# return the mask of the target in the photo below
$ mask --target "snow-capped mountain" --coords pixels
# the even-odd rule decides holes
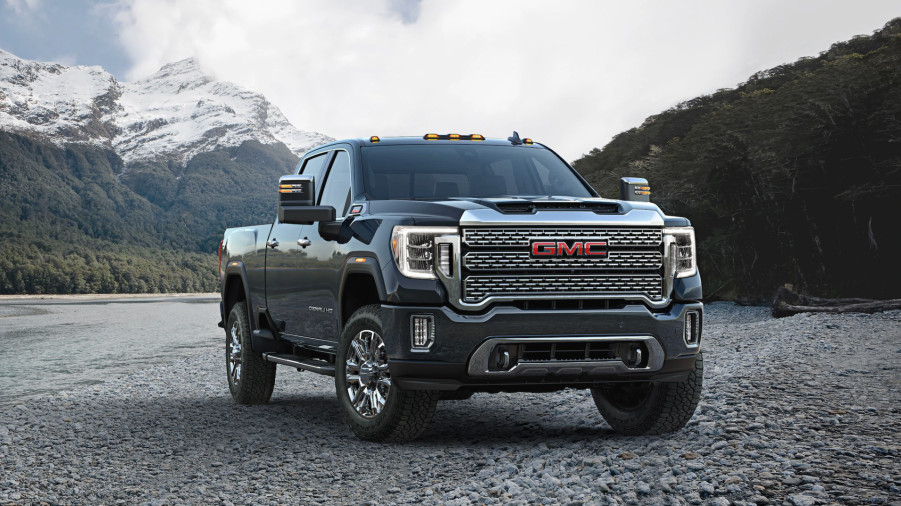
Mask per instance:
[[[221,81],[204,72],[196,60],[188,59],[166,65],[152,76],[130,83],[119,82],[100,66],[67,66],[24,60],[0,49],[0,130],[37,134],[59,145],[69,142],[85,142],[109,146],[126,161],[173,159],[184,163],[195,155],[220,147],[236,146],[247,140],[256,140],[266,144],[282,142],[297,155],[333,139],[320,133],[301,131],[294,127],[281,112],[262,95],[229,82]]]

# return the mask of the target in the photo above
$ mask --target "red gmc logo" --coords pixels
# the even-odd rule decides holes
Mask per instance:
[[[554,241],[532,240],[530,247],[530,255],[533,257],[560,257],[564,256],[595,257],[604,257],[608,254],[606,249],[607,245],[606,241],[588,241],[574,240]]]

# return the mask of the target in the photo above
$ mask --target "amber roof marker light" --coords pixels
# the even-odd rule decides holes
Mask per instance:
[[[533,143],[532,139],[528,138],[526,138],[522,141],[524,145],[532,145]]]
[[[376,143],[380,142],[380,140],[378,136],[371,136],[370,138],[370,142],[372,143]]]
[[[485,141],[485,136],[478,134],[470,134],[466,135],[453,133],[449,134],[440,134],[430,133],[423,136],[424,140],[446,140],[459,141],[463,140],[480,141]]]

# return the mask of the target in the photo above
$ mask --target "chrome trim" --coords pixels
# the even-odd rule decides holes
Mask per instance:
[[[480,377],[505,378],[523,376],[548,376],[556,374],[576,375],[581,374],[597,375],[604,374],[625,374],[637,372],[656,372],[663,366],[665,355],[661,346],[653,336],[627,336],[563,337],[557,336],[544,338],[528,337],[515,337],[491,338],[485,341],[477,348],[467,366],[469,376]],[[621,342],[644,343],[648,349],[648,363],[646,367],[640,368],[628,366],[620,360],[598,361],[560,361],[519,363],[507,371],[490,371],[488,365],[491,353],[495,346],[502,344],[573,342]]]
[[[659,212],[645,209],[633,209],[623,215],[601,215],[584,211],[538,211],[534,214],[518,215],[514,214],[506,215],[490,209],[465,210],[460,219],[460,226],[518,226],[522,225],[555,226],[629,226],[664,227],[664,221]]]
[[[614,271],[621,270],[638,270],[659,271],[663,263],[662,254],[656,250],[639,251],[631,250],[609,250],[604,257],[551,257],[545,258],[531,257],[528,251],[490,251],[476,250],[467,252],[463,257],[465,267],[470,271],[476,272],[480,271],[499,272],[521,270],[527,270],[531,271],[576,269],[589,271],[594,270]],[[645,265],[635,266],[636,262],[645,262]]]
[[[462,280],[464,302],[474,303],[492,296],[505,296],[516,297],[522,294],[539,295],[545,298],[555,298],[560,295],[567,295],[575,297],[579,295],[590,296],[603,295],[614,298],[622,294],[642,295],[657,301],[664,299],[663,291],[664,285],[662,277],[658,272],[642,273],[604,273],[569,274],[549,273],[471,275]]]

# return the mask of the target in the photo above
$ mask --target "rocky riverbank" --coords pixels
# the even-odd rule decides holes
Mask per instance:
[[[34,399],[0,412],[0,504],[411,504],[695,504],[736,505],[901,504],[901,311],[869,315],[800,315],[777,320],[769,318],[769,309],[716,304],[709,306],[705,323],[705,395],[694,418],[683,431],[660,437],[624,437],[614,434],[600,417],[586,390],[553,394],[478,394],[469,400],[441,402],[430,429],[415,443],[393,447],[360,442],[347,429],[336,406],[333,379],[281,368],[272,403],[267,406],[234,406],[226,388],[223,353],[207,353],[153,368],[82,390]]]

